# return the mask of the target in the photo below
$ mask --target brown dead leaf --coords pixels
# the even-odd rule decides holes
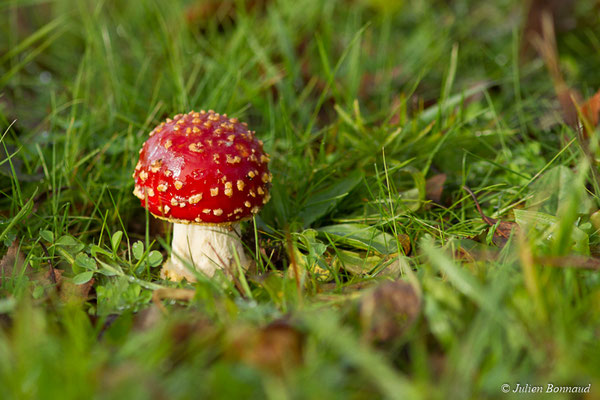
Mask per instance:
[[[506,239],[510,238],[511,233],[512,234],[513,230],[518,231],[519,227],[515,222],[511,221],[499,221],[498,225],[494,233],[495,237],[496,235],[501,238]]]
[[[420,312],[421,308],[421,301],[411,284],[403,281],[386,281],[364,296],[360,304],[360,318],[364,336],[370,341],[382,342],[386,342],[403,335],[413,323]]]
[[[0,261],[0,284],[2,281],[2,279],[11,278],[20,275],[27,266],[25,263],[25,258],[20,250],[20,247],[18,239],[15,239],[5,254]]]
[[[59,298],[65,302],[82,302],[87,300],[95,279],[93,279],[82,285],[76,285],[71,280],[63,278],[63,271],[53,267],[50,261],[48,261],[50,268],[45,271],[41,271],[34,273],[28,269],[28,265],[25,265],[25,258],[19,249],[18,240],[15,240],[8,250],[4,257],[0,261],[0,280],[3,277],[10,277],[20,273],[26,268],[25,272],[37,285],[41,285],[46,289],[54,290],[52,288],[57,290]]]
[[[57,294],[59,299],[66,303],[82,303],[88,299],[95,280],[94,278],[87,282],[80,285],[73,283],[71,279],[64,277],[64,271],[56,268],[51,268],[48,270],[39,272],[34,275],[32,279],[39,285],[45,288],[45,294],[48,296],[52,294]]]
[[[60,287],[63,277],[63,270],[53,268],[45,272],[37,281],[42,284],[46,286],[53,286]]]
[[[445,181],[446,181],[447,177],[448,176],[445,173],[439,174],[433,176],[426,181],[426,199],[430,200],[436,203],[440,203]]]
[[[477,199],[475,195],[467,186],[463,186],[463,189],[469,193],[473,200],[476,206],[478,212],[482,218],[485,223],[492,227],[496,226],[493,237],[493,243],[500,247],[504,246],[514,230],[517,234],[519,231],[519,226],[515,222],[509,221],[502,221],[486,216],[483,212]]]
[[[48,294],[55,289],[58,296],[63,302],[68,303],[72,302],[81,303],[87,300],[89,296],[89,293],[95,281],[94,278],[84,284],[78,285],[73,283],[69,278],[65,278],[63,270],[53,268],[38,274],[34,277],[37,284],[44,286],[46,289],[46,294]]]
[[[408,255],[410,253],[411,249],[411,243],[410,238],[408,235],[404,234],[397,234],[397,239],[401,245],[404,252],[404,255]]]
[[[230,338],[226,352],[226,356],[281,376],[291,369],[302,364],[303,360],[304,335],[286,320],[280,319],[272,322],[263,328],[243,327],[235,330]]]
[[[59,287],[59,295],[60,299],[66,303],[82,303],[86,301],[89,297],[89,293],[96,279],[92,278],[91,280],[85,283],[80,285],[74,284],[71,280],[63,279]]]
[[[593,128],[597,127],[599,122],[600,106],[600,89],[598,92],[588,99],[586,101],[581,107],[581,112],[582,116],[587,120],[583,122],[583,129],[586,137],[589,137],[590,133],[591,132],[587,132],[586,124]]]

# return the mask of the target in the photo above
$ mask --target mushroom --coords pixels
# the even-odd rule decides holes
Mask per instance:
[[[202,111],[175,115],[154,128],[140,151],[140,156],[133,175],[135,182],[134,193],[155,217],[174,223],[171,256],[162,267],[161,274],[163,279],[196,281],[196,273],[190,267],[212,277],[218,268],[230,273],[239,261],[243,269],[247,269],[251,261],[244,252],[240,237],[240,222],[252,217],[270,200],[269,190],[272,176],[268,168],[269,156],[264,152],[262,141],[256,139],[255,132],[248,130],[247,124],[210,110]]]

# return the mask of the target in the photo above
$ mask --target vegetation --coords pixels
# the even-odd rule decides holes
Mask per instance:
[[[590,386],[593,397],[600,393],[600,237],[599,197],[593,112],[583,119],[584,131],[562,118],[570,101],[552,68],[552,54],[540,58],[535,50],[552,43],[547,35],[534,46],[526,39],[527,11],[519,1],[379,1],[375,0],[167,1],[8,0],[0,4],[0,193],[0,399],[377,398],[505,398],[501,385]],[[149,215],[132,194],[138,151],[151,129],[167,117],[190,110],[213,109],[248,122],[271,156],[272,198],[255,220],[244,223],[244,242],[257,268],[232,280],[222,274],[194,284],[160,281],[160,264],[169,256],[170,225]],[[579,1],[568,14],[569,29],[557,32],[558,65],[565,83],[588,99],[600,86],[598,14],[592,1]]]

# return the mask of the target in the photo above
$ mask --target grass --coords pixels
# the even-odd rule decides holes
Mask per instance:
[[[549,76],[540,59],[519,53],[523,9],[519,1],[403,1],[394,6],[374,0],[228,2],[158,1],[119,2],[10,0],[0,4],[0,152],[0,255],[0,399],[159,398],[505,398],[500,385],[591,385],[591,399],[600,394],[600,283],[597,270],[574,268],[599,253],[598,192],[574,131],[562,122]],[[170,226],[149,217],[132,193],[137,152],[149,131],[169,115],[204,107],[246,120],[271,154],[272,198],[255,220],[244,224],[244,242],[258,270],[241,277],[241,290],[221,276],[191,285],[160,281],[158,268],[169,253]],[[598,87],[598,17],[581,1],[573,12],[577,28],[558,35],[560,60],[567,82],[590,96]],[[517,223],[518,229],[506,242],[481,219],[463,184],[474,190],[487,216]],[[443,182],[443,190],[436,202],[433,177]]]

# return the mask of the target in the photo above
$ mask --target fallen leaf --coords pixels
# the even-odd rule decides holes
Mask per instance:
[[[404,255],[408,255],[410,253],[411,249],[411,243],[410,238],[408,235],[404,234],[398,234],[397,237],[398,242],[401,244],[404,254]]]
[[[50,286],[50,285],[58,287],[62,284],[62,279],[63,271],[59,269],[53,268],[54,269],[50,269],[43,274],[42,278],[37,281],[41,283]]]
[[[27,267],[25,264],[25,258],[20,250],[19,240],[14,240],[4,256],[2,258],[0,261],[0,284],[4,278],[5,279],[15,277],[21,274]]]
[[[237,328],[230,338],[226,354],[230,358],[238,360],[263,370],[279,375],[283,375],[291,369],[302,364],[303,360],[304,335],[286,320],[279,319],[262,328],[247,327]]]
[[[426,199],[430,200],[436,203],[440,203],[445,181],[446,181],[447,177],[448,176],[444,173],[438,174],[430,178],[426,182]]]
[[[391,340],[402,336],[414,322],[421,310],[421,301],[411,284],[398,280],[396,281],[387,281],[379,285],[364,296],[360,304],[360,317],[363,333],[368,340],[379,342],[387,342]]]
[[[80,285],[76,284],[71,280],[63,279],[59,287],[59,295],[60,299],[66,303],[82,303],[88,299],[90,291],[96,279],[93,278],[88,281]]]
[[[56,268],[52,268],[44,272],[35,275],[34,279],[38,285],[42,285],[46,290],[47,296],[53,289],[55,289],[59,297],[63,302],[68,303],[72,302],[81,303],[87,300],[95,279],[93,278],[82,284],[75,284],[72,279],[63,277],[65,271]]]
[[[586,137],[589,137],[590,133],[587,130],[587,126],[593,128],[597,127],[599,121],[600,107],[600,89],[598,92],[588,99],[586,101],[581,107],[581,113],[586,121],[582,121],[582,128]]]
[[[485,223],[492,227],[496,227],[495,228],[493,236],[493,243],[500,247],[504,246],[514,230],[518,234],[519,226],[515,222],[509,221],[502,221],[489,217],[484,214],[476,197],[474,193],[467,187],[463,185],[463,189],[469,193],[473,200],[480,215]]]

